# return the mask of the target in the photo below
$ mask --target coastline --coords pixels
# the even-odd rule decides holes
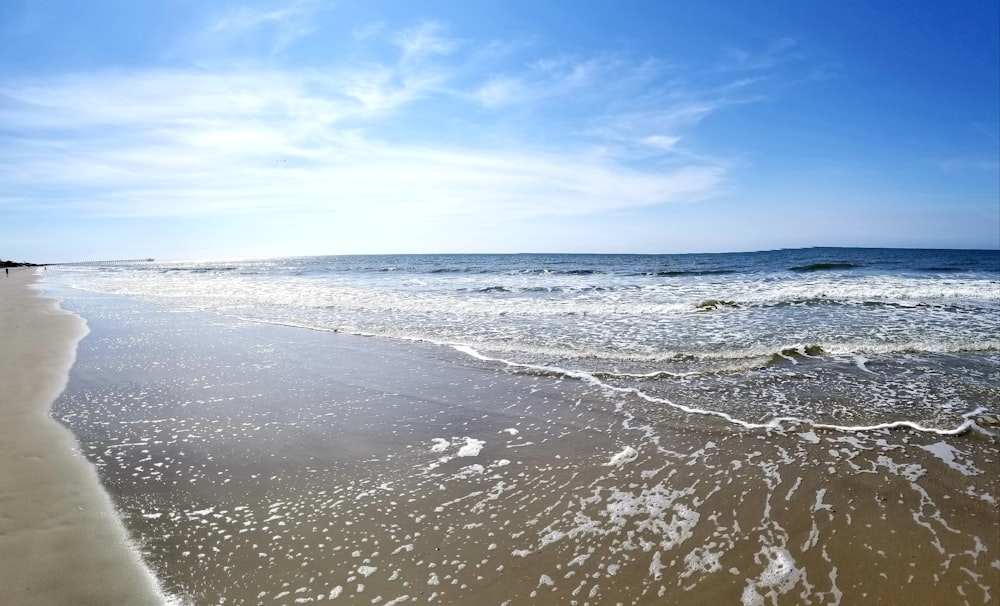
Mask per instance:
[[[34,268],[16,268],[0,280],[0,409],[4,417],[0,427],[0,584],[4,606],[51,604],[103,605],[110,604],[151,605],[164,603],[154,580],[138,558],[93,466],[80,453],[73,434],[49,416],[50,406],[66,386],[79,342],[88,332],[85,320],[61,309],[57,300],[41,296],[35,287],[39,279]]]

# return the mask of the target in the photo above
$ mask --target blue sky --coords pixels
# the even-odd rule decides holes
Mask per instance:
[[[0,258],[40,262],[139,257],[178,259],[402,252],[713,252],[811,246],[1000,247],[1000,7],[994,0],[928,1],[485,1],[326,1],[268,2],[3,0],[0,17]]]

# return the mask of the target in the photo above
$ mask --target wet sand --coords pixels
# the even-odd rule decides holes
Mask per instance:
[[[64,388],[79,340],[88,332],[83,319],[62,311],[54,300],[42,298],[31,286],[38,280],[34,269],[14,268],[0,279],[0,502],[0,605],[56,605],[161,604],[149,577],[126,540],[126,533],[92,465],[80,455],[73,435],[49,416],[49,406]]]
[[[168,591],[190,604],[717,604],[990,604],[1000,599],[1000,462],[996,438],[979,432],[947,437],[904,429],[849,433],[800,428],[753,430],[656,406],[625,393],[610,393],[567,377],[521,372],[444,347],[248,323],[200,313],[181,313],[110,296],[66,292],[65,306],[87,318],[92,331],[81,345],[67,390],[53,406],[53,415],[74,431],[86,456],[96,466],[127,527]]]

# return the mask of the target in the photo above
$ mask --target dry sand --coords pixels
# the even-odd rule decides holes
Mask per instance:
[[[138,605],[162,603],[153,580],[135,554],[93,467],[79,454],[74,436],[49,416],[50,405],[63,390],[76,354],[76,345],[87,333],[86,323],[79,317],[61,310],[56,300],[42,298],[32,285],[38,280],[35,269],[15,268],[0,278],[0,499],[0,605]]]

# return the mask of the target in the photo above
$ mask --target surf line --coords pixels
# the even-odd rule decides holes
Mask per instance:
[[[323,327],[285,321],[236,316],[229,316],[241,321],[312,330],[320,332],[339,333],[372,338],[384,337],[404,341],[421,342],[450,347],[461,353],[482,361],[503,364],[510,368],[532,370],[574,378],[609,391],[633,395],[648,402],[666,405],[686,413],[719,418],[729,423],[751,430],[759,429],[785,431],[784,423],[802,425],[813,428],[848,433],[856,433],[886,429],[907,428],[920,432],[942,435],[960,435],[970,430],[989,433],[976,423],[975,417],[990,412],[981,407],[962,415],[964,422],[952,429],[943,429],[926,427],[915,422],[904,420],[865,426],[847,426],[825,423],[817,423],[807,419],[790,416],[776,417],[765,423],[756,423],[742,420],[724,412],[692,407],[652,396],[636,388],[617,387],[606,383],[590,373],[549,366],[515,362],[501,358],[488,357],[467,344],[433,340],[425,337],[397,335],[387,335],[344,328]],[[628,375],[637,377],[656,376],[664,373],[652,373],[648,375]],[[665,373],[673,376],[684,376],[684,374]]]
[[[606,390],[614,392],[633,395],[647,402],[666,405],[686,413],[719,418],[734,425],[753,430],[757,429],[787,431],[786,424],[803,425],[811,428],[850,433],[856,433],[888,429],[907,428],[920,432],[942,435],[960,435],[972,429],[982,431],[973,418],[988,412],[982,407],[962,415],[964,422],[952,429],[929,428],[912,421],[903,420],[871,425],[847,426],[825,423],[817,423],[805,418],[790,416],[776,417],[765,423],[756,423],[743,420],[721,411],[697,408],[673,402],[664,398],[652,396],[634,387],[619,387],[605,383],[591,373],[557,367],[515,362],[509,360],[487,356],[467,345],[451,343],[450,346],[455,350],[482,361],[503,364],[510,368],[538,371],[577,379]]]

